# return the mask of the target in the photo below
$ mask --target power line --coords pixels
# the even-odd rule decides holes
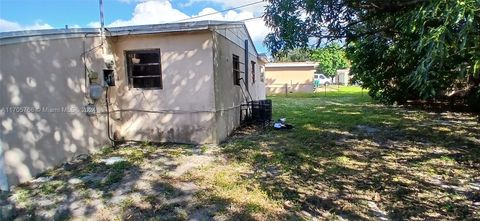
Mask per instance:
[[[262,16],[259,16],[251,18],[240,20],[237,21],[239,22],[246,21],[250,21],[251,20],[263,18]]]
[[[218,25],[227,24],[237,22],[242,22],[249,21],[257,19],[260,19],[264,17],[261,16],[256,16],[258,17],[254,17],[245,19],[237,20],[227,21],[223,21],[223,23],[216,24]]]
[[[227,9],[220,11],[215,12],[202,15],[192,17],[176,21],[177,22],[186,21],[194,19],[208,16],[225,12],[229,11],[234,10],[245,7],[257,4],[264,2],[265,1],[261,0],[259,1],[253,2],[243,5],[242,5],[232,8]]]

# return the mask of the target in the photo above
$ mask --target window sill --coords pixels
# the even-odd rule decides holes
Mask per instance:
[[[137,90],[163,90],[163,88],[138,88],[130,87],[130,89]]]

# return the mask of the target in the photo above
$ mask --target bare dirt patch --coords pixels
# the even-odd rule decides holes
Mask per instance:
[[[13,206],[13,211],[10,219],[25,220],[62,220],[66,219],[79,220],[87,219],[102,220],[143,220],[153,218],[159,218],[163,220],[186,220],[192,217],[209,218],[209,213],[197,214],[195,195],[200,188],[194,183],[180,178],[186,172],[206,164],[214,160],[211,147],[207,152],[197,146],[179,145],[167,145],[157,146],[146,143],[125,145],[117,149],[107,148],[101,153],[65,164],[61,167],[48,171],[34,181],[17,186],[9,196],[3,196],[6,204]],[[111,157],[120,157],[125,160],[110,165],[106,165],[103,161]]]

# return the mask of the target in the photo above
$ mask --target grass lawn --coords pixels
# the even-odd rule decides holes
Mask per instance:
[[[137,220],[381,220],[480,220],[480,127],[477,116],[463,113],[437,113],[386,106],[374,103],[359,87],[341,87],[324,93],[308,94],[290,94],[286,97],[280,96],[269,97],[273,100],[274,118],[287,117],[287,122],[294,125],[294,129],[287,131],[263,130],[252,127],[240,128],[221,146],[152,145],[147,143],[114,150],[109,148],[81,164],[68,169],[58,168],[45,174],[53,178],[44,182],[23,184],[2,199],[14,203],[20,218],[51,217],[60,219]],[[123,156],[127,161],[109,166],[102,164],[100,160],[109,156]],[[66,209],[58,210],[60,204]]]
[[[222,145],[222,152],[227,156],[228,162],[218,165],[212,165],[197,174],[212,188],[208,195],[214,199],[228,199],[238,207],[228,213],[233,217],[261,219],[283,218],[288,219],[340,219],[357,220],[388,219],[400,220],[407,219],[480,219],[480,127],[475,116],[455,113],[431,113],[384,106],[375,103],[357,87],[342,87],[339,91],[313,94],[291,94],[287,97],[282,96],[270,97],[273,101],[274,118],[286,117],[288,122],[296,127],[290,131],[273,131],[259,132],[246,129]]]

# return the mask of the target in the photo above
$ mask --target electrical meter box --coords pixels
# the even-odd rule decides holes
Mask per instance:
[[[115,86],[115,79],[114,70],[110,69],[104,69],[103,72],[105,86]]]
[[[89,71],[88,77],[93,80],[93,79],[97,79],[98,77],[98,73],[94,71]]]
[[[112,69],[112,68],[114,65],[114,56],[111,54],[105,54],[103,55],[105,66],[108,69]]]
[[[102,96],[103,91],[103,87],[101,85],[94,83],[92,84],[90,84],[90,92],[89,94],[91,99],[95,101],[101,98]]]

